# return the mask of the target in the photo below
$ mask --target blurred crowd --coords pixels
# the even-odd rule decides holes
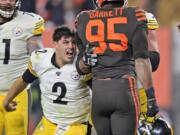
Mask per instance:
[[[72,27],[74,27],[74,21],[75,17],[80,11],[94,8],[94,6],[92,0],[22,0],[22,5],[21,10],[26,11],[35,12],[41,15],[46,21],[47,26],[54,26],[62,24],[67,24]],[[180,14],[178,14],[180,11],[180,4],[179,0],[128,0],[130,6],[131,5],[137,5],[148,11],[152,13],[157,17],[160,24],[163,25],[171,25],[177,22],[179,17],[180,19]]]
[[[74,24],[75,18],[78,13],[83,10],[88,10],[93,8],[93,2],[90,0],[23,0],[22,3],[21,10],[24,11],[35,12],[42,16],[45,19],[46,25],[47,28],[63,24],[66,24],[72,28],[74,28]]]

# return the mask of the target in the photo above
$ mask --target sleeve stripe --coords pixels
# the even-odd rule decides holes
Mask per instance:
[[[155,20],[148,20],[148,22],[156,22],[157,24],[157,21]]]
[[[36,24],[35,27],[40,27],[45,24],[43,23],[39,24]]]
[[[36,35],[41,35],[45,29],[45,27],[43,25],[39,28],[34,29],[33,34]]]
[[[160,26],[156,24],[152,24],[148,23],[148,26]]]
[[[28,63],[28,69],[30,72],[32,74],[37,77],[38,77],[38,76],[34,70],[32,68],[32,63],[30,63],[32,62]]]
[[[84,76],[85,81],[90,81],[88,80],[92,79],[92,74],[90,73]]]
[[[148,26],[158,26],[160,25],[154,24],[148,24]]]
[[[148,26],[148,29],[151,30],[158,29],[160,27],[158,26]]]
[[[146,17],[142,16],[144,17],[137,18],[138,21],[146,21],[147,20]]]
[[[141,12],[140,13],[136,13],[136,17],[145,16],[145,14]]]
[[[136,16],[138,21],[146,21],[147,23],[147,17],[146,19],[145,11],[141,9],[136,9],[135,12],[135,16]]]

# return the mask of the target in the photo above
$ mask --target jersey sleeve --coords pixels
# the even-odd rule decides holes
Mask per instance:
[[[32,83],[36,78],[37,80],[38,76],[34,67],[35,66],[36,56],[35,52],[32,52],[32,54],[28,63],[28,67],[26,71],[24,72],[22,76],[23,80],[27,83]]]
[[[44,23],[44,19],[40,16],[36,14],[32,13],[29,13],[25,12],[24,14],[26,21],[27,25],[26,30],[27,35],[27,39],[33,36],[37,36],[42,35],[42,34],[45,29]]]
[[[143,9],[137,8],[135,10],[135,15],[137,19],[138,22],[141,23],[147,23],[147,18],[145,14],[145,11]]]
[[[34,23],[33,34],[34,35],[41,35],[45,28],[44,25],[44,20],[41,16],[37,15],[36,15]]]
[[[28,64],[28,69],[32,75],[36,76],[37,78],[38,76],[36,72],[36,66],[38,62],[38,57],[39,57],[37,52],[35,51],[33,51],[31,55],[30,60]]]
[[[151,13],[146,12],[145,14],[147,19],[147,25],[149,30],[152,30],[160,28],[159,27],[159,25],[154,15]]]
[[[135,11],[135,15],[137,19],[137,23],[138,22],[134,33],[133,36],[132,44],[133,46],[133,55],[135,59],[138,58],[147,58],[149,57],[148,48],[147,31],[148,31],[147,26],[147,19],[145,13],[145,11],[141,9],[136,9]]]

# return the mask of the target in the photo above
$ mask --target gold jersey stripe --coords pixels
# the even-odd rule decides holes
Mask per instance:
[[[92,79],[92,74],[90,73],[84,76],[85,81],[87,81],[91,79]]]
[[[151,25],[153,24],[149,25],[148,23],[148,29],[158,29],[159,27],[159,25]]]
[[[46,28],[42,25],[41,27],[34,29],[33,34],[34,35],[41,35],[42,33],[45,29]]]
[[[30,61],[28,64],[28,68],[31,73],[32,74],[37,77],[38,77],[38,76],[34,70],[32,68],[32,63]]]

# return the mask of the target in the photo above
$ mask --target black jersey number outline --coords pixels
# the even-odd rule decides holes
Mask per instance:
[[[62,82],[58,82],[54,84],[52,88],[52,92],[57,92],[58,87],[62,88],[61,89],[61,92],[59,96],[58,96],[56,100],[53,100],[53,103],[61,104],[66,105],[67,103],[67,101],[62,101],[62,98],[64,98],[66,94],[67,90],[67,89],[64,83]]]

